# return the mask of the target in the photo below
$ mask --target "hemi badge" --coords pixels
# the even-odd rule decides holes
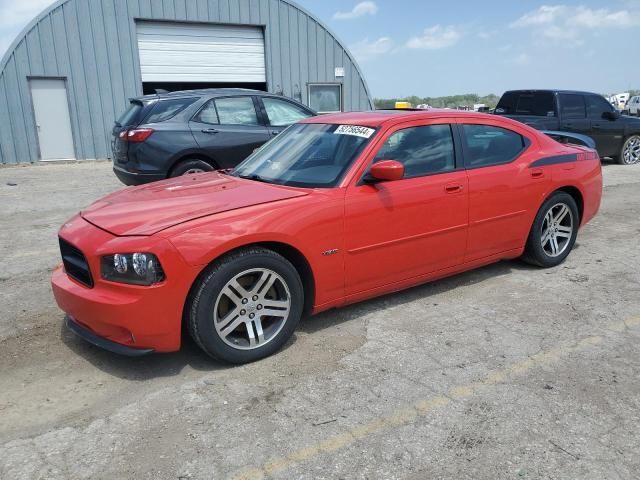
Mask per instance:
[[[333,249],[322,252],[323,257],[324,256],[327,256],[332,255],[338,253],[339,250],[337,249]]]

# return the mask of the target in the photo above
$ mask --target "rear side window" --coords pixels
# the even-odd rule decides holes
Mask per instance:
[[[575,119],[586,118],[586,112],[585,101],[583,95],[575,94],[559,94],[559,97],[561,113],[562,118],[570,118]]]
[[[255,126],[259,124],[253,100],[251,97],[226,97],[211,100],[206,104],[194,118],[195,121],[211,124],[228,125],[240,125]]]
[[[145,123],[159,123],[170,119],[190,105],[195,102],[196,98],[181,98],[181,99],[159,100],[145,120]]]
[[[555,105],[553,92],[544,91],[542,92],[523,92],[513,91],[511,92],[506,92],[501,98],[496,108],[495,112],[499,114],[539,116],[555,116]]]
[[[603,97],[596,95],[587,95],[587,105],[588,113],[589,117],[594,118],[601,119],[604,112],[610,112],[614,110],[610,103]],[[637,99],[639,97],[633,97]]]
[[[463,137],[466,146],[465,153],[465,164],[467,168],[477,168],[508,163],[516,159],[526,146],[525,139],[519,134],[510,130],[498,127],[485,125],[468,125],[462,125]]]
[[[405,168],[405,178],[409,178],[455,170],[455,153],[451,127],[446,124],[408,128],[393,133],[385,142],[376,155],[374,163],[383,160],[395,160],[403,164]]]
[[[130,102],[129,106],[125,112],[121,115],[117,122],[120,126],[125,127],[136,125],[138,124],[138,118],[143,108],[141,103],[135,102]]]
[[[298,106],[287,101],[269,97],[263,97],[262,100],[271,126],[288,126],[312,115],[307,111]]]

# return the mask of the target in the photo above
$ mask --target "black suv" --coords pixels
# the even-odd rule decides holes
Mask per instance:
[[[594,140],[600,157],[610,157],[622,164],[631,164],[640,163],[640,119],[622,115],[602,96],[594,93],[562,90],[515,90],[504,93],[495,110],[496,114],[506,116],[541,130],[571,132],[589,136]]]
[[[136,185],[186,174],[234,167],[271,138],[288,126],[316,114],[304,105],[284,97],[253,90],[237,89],[209,89],[175,92],[144,96],[130,100],[130,106],[114,125],[112,145],[114,172],[125,185]]]

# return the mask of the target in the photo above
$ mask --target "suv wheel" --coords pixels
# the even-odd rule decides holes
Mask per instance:
[[[189,331],[196,343],[210,356],[232,363],[247,363],[270,355],[280,349],[291,336],[302,315],[304,300],[304,290],[299,276],[292,264],[279,254],[265,248],[251,247],[231,253],[214,262],[205,272],[194,288],[193,295],[187,307]]]
[[[213,171],[214,167],[210,164],[202,160],[198,159],[188,159],[182,161],[175,166],[170,172],[169,177],[177,177],[182,175],[186,175],[207,172]]]
[[[580,221],[578,208],[572,196],[564,192],[556,192],[542,205],[536,216],[528,238],[523,258],[526,262],[545,268],[557,266],[565,260],[574,246]]]

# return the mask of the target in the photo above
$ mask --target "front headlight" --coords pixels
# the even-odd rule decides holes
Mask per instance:
[[[102,278],[109,281],[148,286],[163,281],[165,277],[163,270],[156,256],[150,253],[125,253],[103,256],[101,260],[101,270]]]

